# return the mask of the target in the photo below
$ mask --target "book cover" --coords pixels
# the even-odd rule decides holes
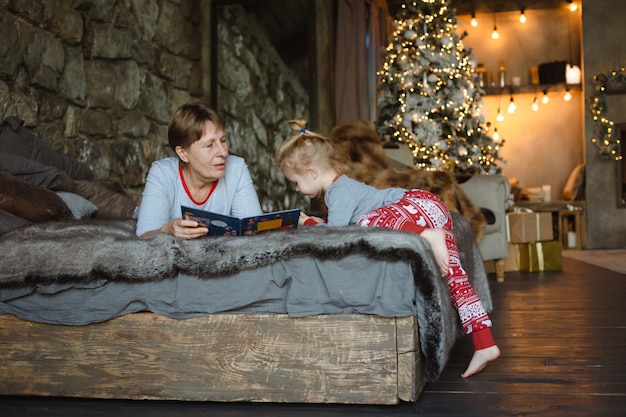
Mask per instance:
[[[182,214],[183,218],[197,221],[202,226],[209,227],[209,236],[230,235],[236,236],[253,235],[269,231],[273,231],[291,229],[296,229],[298,225],[298,221],[301,209],[293,209],[261,214],[244,218],[240,218],[193,208],[185,206],[181,206]]]

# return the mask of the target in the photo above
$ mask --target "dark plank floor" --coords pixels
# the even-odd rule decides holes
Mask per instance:
[[[470,337],[464,337],[455,346],[448,364],[439,381],[427,384],[417,403],[404,403],[394,406],[305,405],[249,403],[194,403],[139,401],[107,401],[96,400],[0,397],[0,415],[9,417],[32,416],[116,416],[121,417],[228,416],[232,417],[263,416],[461,416],[489,417],[494,416],[589,417],[626,417],[626,276],[564,257],[562,271],[538,273],[508,273],[504,283],[491,282],[495,310],[491,315],[494,325],[494,334],[502,352],[502,357],[477,376],[464,380],[459,377],[472,353]]]

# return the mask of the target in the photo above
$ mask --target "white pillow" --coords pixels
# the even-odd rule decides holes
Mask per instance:
[[[98,210],[97,206],[88,200],[74,193],[60,191],[55,193],[63,200],[70,210],[76,219],[81,219],[91,217]]]

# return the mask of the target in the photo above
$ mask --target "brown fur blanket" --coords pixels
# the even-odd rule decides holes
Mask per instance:
[[[482,238],[486,224],[485,218],[478,207],[474,205],[461,188],[452,174],[446,171],[425,170],[412,167],[400,170],[393,168],[390,160],[384,152],[381,139],[370,122],[358,121],[351,124],[334,127],[329,136],[334,148],[347,160],[349,170],[346,174],[355,179],[378,188],[399,187],[409,189],[417,188],[427,190],[439,196],[445,204],[448,210],[460,213],[469,223],[477,241]]]

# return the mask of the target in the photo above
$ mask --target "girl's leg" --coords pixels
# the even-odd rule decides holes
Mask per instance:
[[[464,330],[466,334],[471,334],[476,352],[468,368],[462,376],[468,376],[480,371],[488,361],[495,359],[499,355],[499,351],[493,339],[490,329],[492,324],[479,298],[470,283],[467,274],[461,265],[459,252],[452,231],[452,220],[448,210],[443,203],[436,195],[424,190],[409,190],[399,202],[381,208],[365,215],[357,223],[373,227],[384,227],[420,233],[427,229],[442,229],[445,234],[445,243],[449,258],[449,265],[447,279],[449,291],[453,304],[457,310]],[[490,350],[489,355],[483,355],[486,349]]]

